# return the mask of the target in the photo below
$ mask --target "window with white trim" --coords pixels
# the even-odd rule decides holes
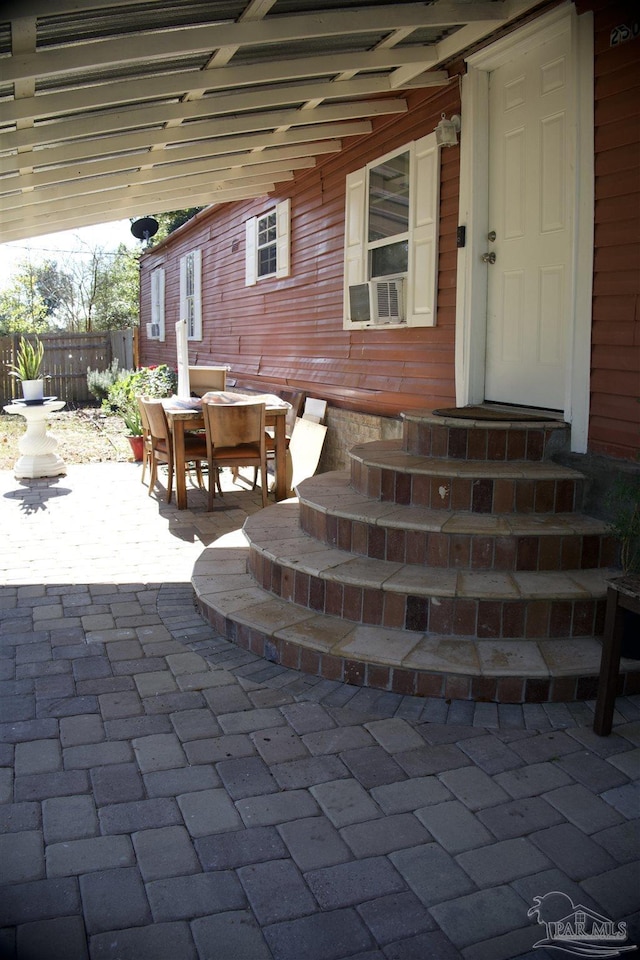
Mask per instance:
[[[165,272],[163,268],[157,268],[151,272],[151,323],[147,324],[147,338],[161,341],[165,341]]]
[[[440,166],[436,135],[432,133],[376,160],[346,177],[344,287],[344,329],[350,329],[381,325],[432,326],[436,321],[437,271]]]
[[[192,340],[202,340],[201,271],[201,251],[197,249],[190,252],[180,259],[180,320],[186,320],[187,326],[187,339]]]
[[[257,217],[250,218],[246,223],[246,272],[245,285],[255,285],[257,281],[269,277],[279,278],[288,276],[290,272],[290,199],[278,203],[274,208]]]

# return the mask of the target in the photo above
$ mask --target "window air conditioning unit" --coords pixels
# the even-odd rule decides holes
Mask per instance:
[[[404,278],[395,278],[387,279],[377,279],[371,280],[366,283],[353,285],[349,287],[350,318],[352,322],[367,322],[373,324],[399,323],[405,321],[404,296]]]
[[[159,338],[160,334],[160,325],[157,323],[146,323],[146,333],[148,339],[155,339]]]

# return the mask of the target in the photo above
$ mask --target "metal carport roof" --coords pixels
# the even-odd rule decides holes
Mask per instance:
[[[265,195],[328,152],[339,151],[347,138],[369,132],[372,118],[406,111],[405,91],[449,82],[445,65],[465,50],[536,5],[534,0],[458,0],[454,2],[385,2],[378,0],[196,0],[8,0],[0,14],[0,243],[128,217]]]

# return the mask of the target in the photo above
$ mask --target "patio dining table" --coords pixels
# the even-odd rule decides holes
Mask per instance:
[[[202,402],[216,402],[230,405],[236,403],[265,402],[266,425],[274,429],[275,445],[275,501],[283,500],[288,496],[286,472],[286,416],[290,404],[275,395],[267,394],[261,395],[247,394],[224,391],[213,391],[205,395]],[[163,402],[172,435],[174,462],[176,481],[176,501],[178,509],[187,509],[187,500],[184,436],[186,431],[192,431],[205,428],[200,400],[182,401],[170,398]]]

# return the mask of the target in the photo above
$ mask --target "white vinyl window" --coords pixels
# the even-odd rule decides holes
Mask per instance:
[[[155,339],[161,341],[165,341],[165,272],[163,268],[157,268],[151,272],[151,323],[147,324],[147,335],[148,339]]]
[[[201,271],[201,250],[194,250],[180,259],[180,320],[186,320],[187,326],[187,339],[192,340],[202,340]]]
[[[440,163],[435,134],[432,133],[349,174],[346,179],[344,289],[344,329],[362,328],[382,323],[395,325],[422,326],[435,325],[436,317]]]
[[[269,277],[279,278],[288,276],[290,272],[290,199],[278,203],[274,208],[257,217],[250,218],[246,223],[246,273],[245,284],[248,286],[256,284],[258,280]]]

